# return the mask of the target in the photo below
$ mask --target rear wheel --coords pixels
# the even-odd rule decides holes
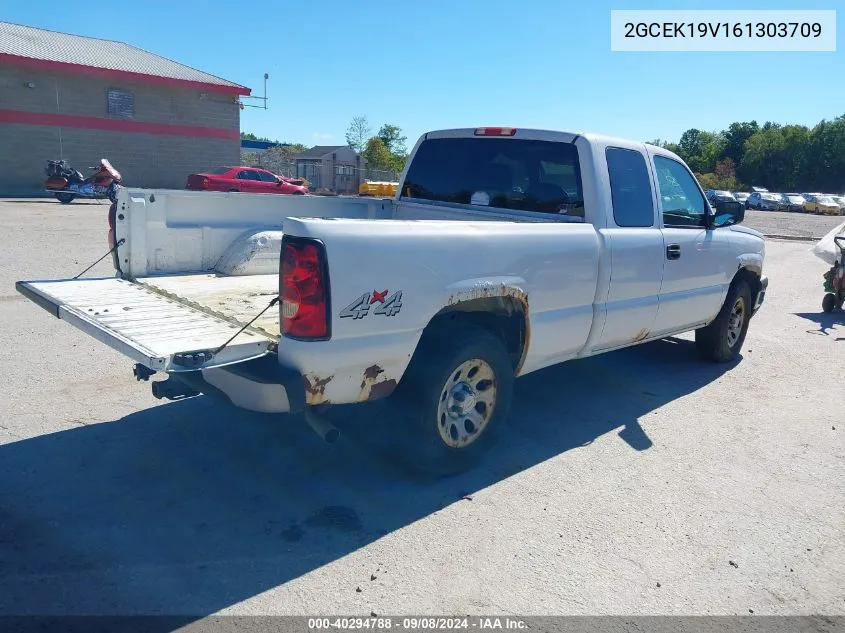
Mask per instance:
[[[400,385],[397,400],[406,406],[414,422],[413,463],[424,470],[441,474],[454,473],[468,468],[492,446],[508,414],[513,392],[514,370],[506,348],[498,337],[483,328],[454,324],[439,336],[427,336],[420,344]]]
[[[833,312],[836,307],[837,301],[836,296],[832,293],[827,293],[823,298],[822,304],[822,308],[824,312],[828,313]]]
[[[68,204],[72,202],[76,196],[74,194],[65,192],[57,192],[55,195],[58,201],[62,204]]]
[[[703,358],[716,362],[727,362],[735,359],[738,355],[746,336],[751,316],[751,291],[747,281],[739,280],[734,282],[731,286],[726,299],[716,319],[709,325],[695,331],[695,340],[699,353]]]

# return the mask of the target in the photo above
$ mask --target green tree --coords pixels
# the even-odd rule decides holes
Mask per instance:
[[[728,129],[723,134],[725,141],[722,158],[730,158],[736,165],[740,162],[742,158],[745,143],[750,137],[759,132],[759,126],[755,120],[750,122],[736,122],[731,124]]]
[[[353,118],[346,132],[346,140],[349,147],[359,153],[363,153],[367,145],[368,140],[371,136],[371,129],[368,120],[366,116],[358,116]]]
[[[382,139],[376,136],[369,139],[362,154],[367,163],[368,167],[379,170],[392,170],[395,165],[395,158],[390,152]]]
[[[396,156],[405,156],[407,153],[406,145],[407,137],[403,135],[400,127],[392,124],[384,124],[378,131],[377,136],[383,143],[390,153]]]
[[[703,173],[712,172],[721,155],[726,139],[721,135],[692,128],[684,132],[678,144],[679,154],[694,172]]]
[[[845,192],[845,116],[841,116],[831,121],[823,120],[810,131],[807,138],[805,154],[801,163],[802,178],[808,183],[810,189],[835,193]]]

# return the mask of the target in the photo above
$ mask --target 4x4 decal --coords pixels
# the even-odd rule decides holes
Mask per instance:
[[[396,291],[392,295],[388,295],[389,291],[386,289],[382,291],[375,291],[363,294],[341,311],[339,315],[340,318],[346,318],[361,319],[368,315],[371,306],[377,304],[373,311],[373,314],[390,317],[394,316],[400,312],[402,305],[401,301],[402,295],[402,291]]]

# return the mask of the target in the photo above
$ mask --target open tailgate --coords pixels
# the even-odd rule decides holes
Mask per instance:
[[[248,328],[218,353],[214,352],[244,325],[237,322],[184,303],[172,297],[165,296],[146,286],[117,278],[17,281],[16,290],[55,316],[67,322],[150,369],[170,372],[187,371],[233,364],[260,357],[275,349],[277,340],[258,330]]]

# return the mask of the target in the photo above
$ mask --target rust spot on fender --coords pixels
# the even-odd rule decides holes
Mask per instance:
[[[364,377],[364,382],[362,382],[362,389],[365,381],[369,379],[375,380],[380,374],[384,372],[384,369],[377,365],[372,365],[365,370],[363,375]]]
[[[463,288],[453,293],[448,299],[446,305],[451,306],[461,302],[476,299],[502,297],[508,297],[518,300],[527,310],[528,300],[528,296],[526,292],[519,288],[504,284],[488,283],[480,283],[470,288]]]
[[[373,384],[370,390],[368,400],[375,400],[389,396],[396,389],[397,383],[395,379],[389,379]]]
[[[311,375],[304,375],[303,379],[306,392],[306,403],[310,405],[326,404],[330,403],[324,396],[326,385],[332,380],[334,376],[329,376],[325,378],[321,378]]]
[[[385,370],[377,365],[373,365],[364,370],[363,377],[357,399],[358,402],[380,399],[389,395],[394,391],[397,385],[397,381],[384,374]]]
[[[650,332],[649,330],[644,328],[644,329],[640,330],[633,339],[634,342],[638,342],[642,341],[647,338]]]

